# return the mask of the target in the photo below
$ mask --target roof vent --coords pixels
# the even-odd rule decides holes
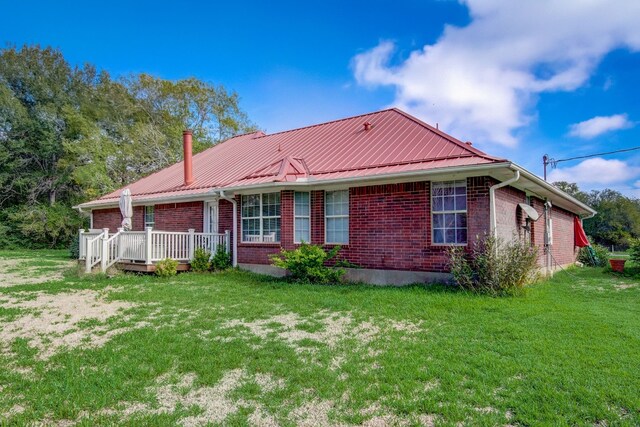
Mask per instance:
[[[366,131],[367,131],[371,129],[372,128],[372,124],[368,121],[363,124],[365,132]]]

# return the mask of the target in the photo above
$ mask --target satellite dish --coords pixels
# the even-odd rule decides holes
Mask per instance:
[[[536,221],[539,219],[539,215],[537,211],[531,206],[525,203],[521,203],[518,205],[526,215],[529,218],[534,221]]]

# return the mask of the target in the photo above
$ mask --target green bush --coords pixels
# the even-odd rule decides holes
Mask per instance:
[[[578,256],[578,261],[584,264],[584,265],[605,267],[608,266],[609,254],[608,249],[603,246],[597,244],[593,244],[592,247],[595,254],[595,259],[590,256],[588,247],[584,247],[579,249]]]
[[[165,258],[157,263],[155,273],[157,276],[165,278],[175,276],[177,272],[178,261],[170,258]]]
[[[208,271],[211,267],[211,252],[208,251],[202,248],[197,248],[194,253],[194,256],[190,263],[192,271],[199,272],[204,272]]]
[[[80,254],[79,241],[79,236],[73,237],[69,245],[69,255],[71,259],[78,259]]]
[[[230,254],[226,252],[226,250],[223,245],[218,245],[217,249],[211,261],[211,267],[215,270],[225,270],[231,267],[231,261]]]
[[[475,242],[469,254],[463,247],[454,247],[449,250],[449,266],[456,284],[462,288],[475,292],[494,296],[513,295],[520,294],[526,285],[535,281],[538,273],[537,256],[537,249],[523,241],[516,239],[506,242],[491,236],[484,236]]]
[[[633,239],[631,242],[629,250],[630,256],[630,260],[634,262],[635,264],[640,265],[640,239]]]
[[[340,246],[336,246],[327,252],[321,246],[308,244],[304,242],[293,250],[283,250],[278,254],[271,256],[272,265],[287,270],[290,274],[291,279],[298,282],[311,283],[326,284],[339,282],[345,271],[341,268],[329,267],[324,264],[336,256],[340,250]]]

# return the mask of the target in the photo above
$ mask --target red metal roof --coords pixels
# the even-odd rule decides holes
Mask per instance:
[[[391,173],[503,162],[507,160],[493,157],[432,127],[400,110],[395,108],[268,135],[261,132],[237,136],[193,156],[194,183],[188,187],[183,184],[183,162],[177,163],[127,186],[131,191],[134,201],[167,197],[198,195],[217,189],[274,182],[294,181],[300,177],[311,178],[316,182],[329,179],[344,178],[356,178]],[[122,188],[84,205],[90,206],[113,203],[119,198]],[[367,131],[364,126],[365,122],[372,124]]]

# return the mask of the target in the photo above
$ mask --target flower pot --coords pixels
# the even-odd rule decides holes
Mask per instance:
[[[626,260],[624,259],[611,259],[609,260],[612,270],[618,272],[622,272],[624,271],[624,267]]]

